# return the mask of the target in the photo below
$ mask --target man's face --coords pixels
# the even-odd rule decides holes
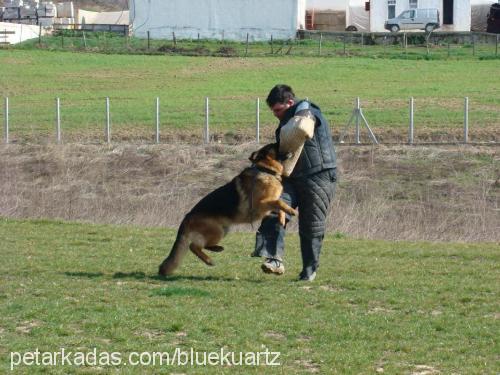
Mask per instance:
[[[284,103],[277,103],[270,107],[270,108],[274,115],[276,117],[280,120],[282,120],[287,110],[294,105],[294,100],[291,99]]]

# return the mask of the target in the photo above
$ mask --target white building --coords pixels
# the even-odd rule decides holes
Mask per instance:
[[[248,32],[250,40],[269,40],[272,36],[276,39],[294,38],[298,29],[305,28],[305,0],[162,0],[130,0],[130,22],[134,36],[145,38],[149,32],[151,38],[162,39],[171,39],[175,33],[176,38],[205,38],[216,39],[245,40]]]
[[[385,20],[398,15],[405,10],[416,8],[436,8],[439,10],[441,25],[441,29],[437,30],[448,31],[470,31],[471,25],[471,5],[470,0],[372,0],[370,3],[370,31],[375,32],[380,32],[385,31],[384,26]]]
[[[351,25],[356,27],[358,31],[371,32],[385,32],[384,24],[387,19],[398,15],[405,10],[415,8],[437,8],[440,14],[440,18],[442,26],[438,31],[470,31],[471,27],[471,0],[346,0],[347,2],[345,6],[346,16],[346,27]],[[308,0],[307,5],[307,9],[324,10],[332,9],[337,10],[341,7],[345,0]],[[369,11],[365,10],[368,1]],[[482,0],[472,0],[473,1],[484,1]]]

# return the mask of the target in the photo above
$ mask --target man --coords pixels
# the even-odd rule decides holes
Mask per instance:
[[[306,117],[314,120],[314,132],[311,138],[306,140],[296,164],[289,177],[282,180],[284,188],[281,199],[294,208],[299,208],[299,231],[303,268],[298,280],[310,281],[314,280],[319,264],[319,258],[325,231],[325,221],[335,192],[336,180],[336,157],[328,122],[322,114],[319,107],[312,103],[304,100],[298,102],[291,87],[286,85],[277,85],[270,92],[266,101],[273,114],[279,119],[279,125],[276,131],[276,139],[279,144],[281,130],[290,120],[294,120],[300,117]],[[285,270],[283,262],[285,229],[278,221],[277,215],[272,215],[263,219],[256,235],[255,251],[252,256],[261,256],[267,258],[261,267],[264,272],[279,275],[283,274]],[[287,214],[287,223],[291,218]]]

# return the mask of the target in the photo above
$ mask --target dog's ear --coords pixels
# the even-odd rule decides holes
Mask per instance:
[[[250,155],[249,159],[251,162],[255,162],[256,161],[257,151],[254,152]]]

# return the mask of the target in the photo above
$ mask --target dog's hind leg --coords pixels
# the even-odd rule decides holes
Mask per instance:
[[[222,240],[222,239],[228,231],[228,227],[217,225],[210,226],[210,230],[205,233],[206,244],[205,244],[204,248],[210,251],[215,252],[222,252],[225,248],[217,244]]]
[[[222,252],[224,249],[224,247],[217,245],[213,245],[215,246],[205,246],[205,249],[213,252]]]
[[[198,244],[194,243],[192,243],[189,247],[192,252],[206,264],[210,266],[213,266],[214,264],[211,258],[201,250],[204,248]]]

